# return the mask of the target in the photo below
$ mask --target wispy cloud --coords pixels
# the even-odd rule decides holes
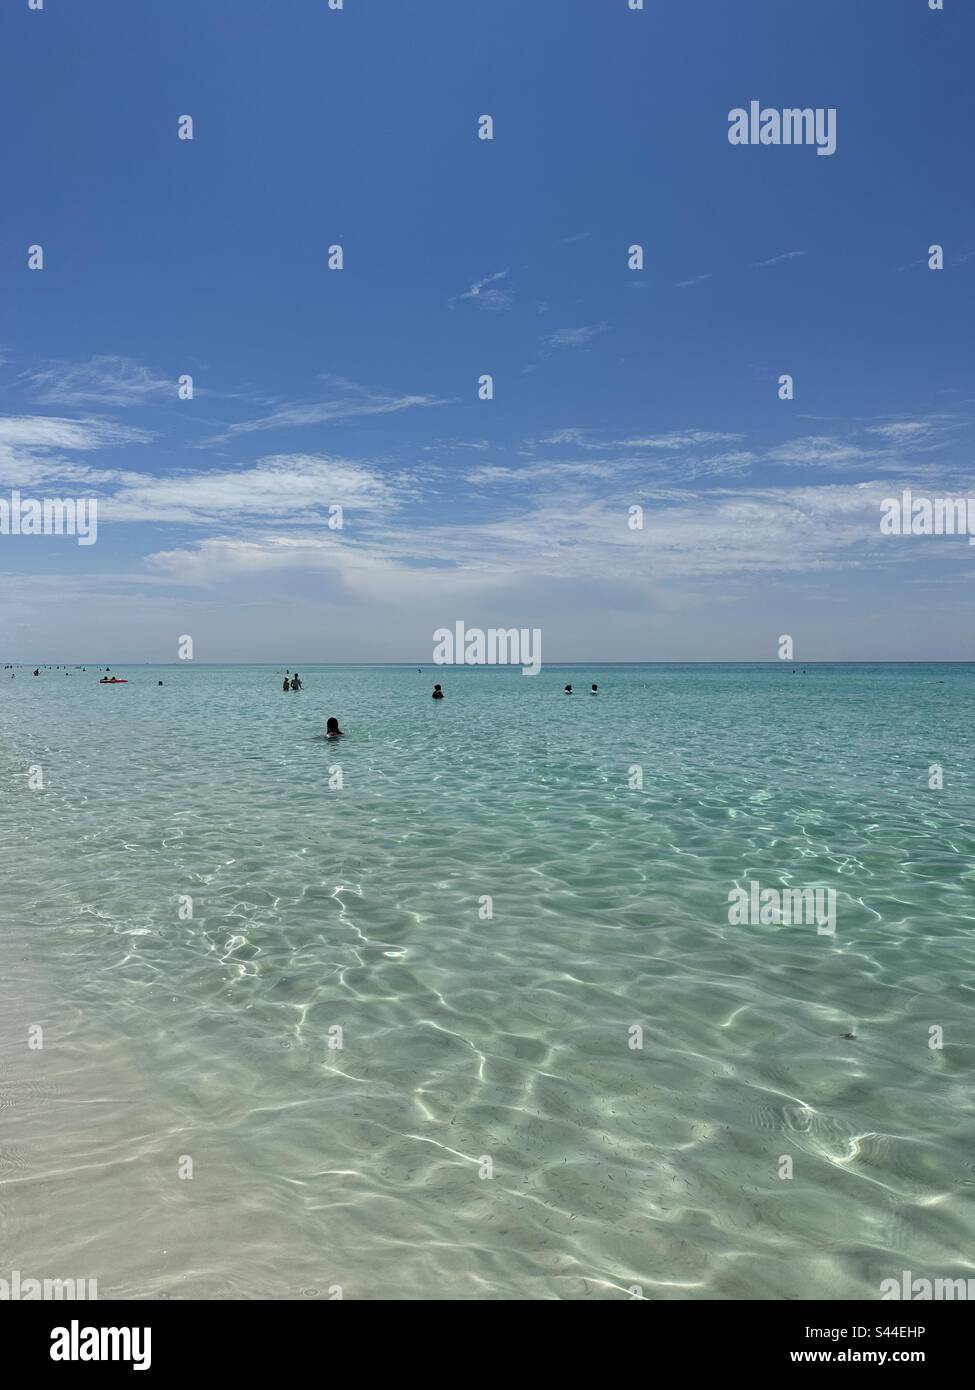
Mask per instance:
[[[620,471],[618,465],[610,462],[595,462],[588,460],[582,462],[550,462],[529,464],[521,467],[499,466],[484,466],[471,470],[465,475],[466,481],[472,485],[488,485],[514,483],[529,484],[552,479],[570,480],[574,478],[587,479],[612,477]]]
[[[608,329],[608,324],[604,322],[593,325],[571,328],[562,328],[545,337],[542,341],[549,347],[558,348],[582,346],[591,342],[594,338]]]
[[[56,362],[22,373],[19,379],[27,385],[37,399],[45,403],[71,407],[98,405],[125,407],[138,406],[167,395],[176,400],[177,381],[155,373],[139,362],[123,356],[94,356],[87,363]]]
[[[109,421],[39,416],[9,416],[0,418],[0,482],[13,487],[31,486],[52,479],[88,484],[117,480],[120,475],[117,470],[93,469],[88,463],[77,463],[62,456],[67,453],[88,453],[98,450],[148,442],[151,436],[144,431],[120,425]]]
[[[393,395],[376,394],[343,378],[322,377],[332,392],[327,399],[309,402],[282,404],[268,415],[231,424],[225,432],[206,441],[207,444],[222,442],[244,434],[280,428],[291,428],[321,424],[348,418],[381,415],[413,408],[440,405],[446,402],[434,397],[415,394]]]
[[[544,445],[564,445],[602,451],[610,448],[664,450],[676,450],[737,441],[742,438],[741,434],[695,429],[645,436],[606,440],[593,439],[593,431],[570,427],[556,430],[537,441]]]
[[[848,441],[828,436],[808,436],[775,446],[769,450],[768,457],[771,462],[793,467],[800,466],[843,466],[867,461],[871,456],[870,451]]]
[[[150,437],[145,431],[98,419],[69,419],[57,417],[24,415],[0,417],[0,445],[42,449],[62,449],[76,451],[87,451],[125,443],[146,442]]]
[[[809,254],[807,250],[797,250],[783,253],[762,261],[752,264],[750,268],[764,268],[798,259]],[[713,273],[704,273],[674,284],[673,288],[687,288],[703,282],[713,278]]]
[[[490,442],[486,440],[448,440],[438,439],[429,444],[423,446],[423,452],[433,452],[442,451],[447,452],[458,449],[480,451],[486,451],[490,446]]]
[[[795,251],[790,251],[756,263],[753,263],[751,268],[763,268],[790,261],[803,257],[809,254],[807,250],[799,250]]]
[[[387,511],[399,504],[404,490],[399,480],[387,477],[369,464],[321,455],[287,454],[268,456],[249,468],[191,471],[159,478],[132,474],[123,476],[119,485],[99,506],[107,521],[160,522],[193,525],[287,518],[290,524],[319,523],[328,516],[328,507],[335,504],[365,512]]]
[[[508,287],[499,287],[496,282],[506,280],[511,272],[504,270],[490,275],[471,285],[467,291],[449,301],[449,307],[453,308],[456,303],[463,300],[473,300],[480,307],[493,312],[499,312],[511,307],[515,297],[513,291]]]
[[[564,444],[573,445],[584,444],[589,432],[575,427],[570,427],[557,430],[541,438],[540,443],[547,445],[560,445]]]
[[[646,437],[630,438],[614,442],[619,447],[638,449],[655,449],[674,450],[734,441],[741,438],[741,434],[699,430],[694,429]]]
[[[915,443],[922,439],[927,439],[938,432],[938,426],[930,420],[899,421],[867,427],[866,432],[880,436],[894,444],[903,443]]]
[[[688,477],[703,476],[736,476],[750,471],[759,460],[759,455],[749,450],[732,450],[702,458],[686,472]]]
[[[218,584],[278,569],[332,572],[350,595],[399,603],[442,595],[444,564],[451,564],[451,595],[522,590],[532,582],[574,580],[616,585],[621,596],[669,582],[767,574],[798,574],[860,566],[868,555],[892,563],[905,553],[884,545],[878,522],[885,483],[709,492],[641,492],[647,505],[643,533],[627,526],[628,506],[635,498],[630,485],[617,494],[583,496],[577,475],[552,476],[543,497],[531,499],[503,518],[479,522],[373,528],[359,540],[349,537],[254,535],[238,539],[212,538],[179,550],[158,553],[147,560],[152,570],[184,583]],[[502,472],[482,481],[514,482],[515,474]]]

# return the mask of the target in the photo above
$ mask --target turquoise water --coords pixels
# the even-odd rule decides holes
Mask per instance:
[[[283,695],[277,668],[129,668],[130,685],[105,690],[89,672],[0,673],[0,1274],[97,1278],[100,1297],[525,1299],[878,1297],[882,1278],[975,1276],[972,1066],[975,1055],[975,774],[971,763],[975,666],[764,666],[548,666],[534,679],[500,668],[306,667],[302,693]],[[728,891],[751,882],[836,890],[836,935],[808,926],[729,925]],[[333,713],[348,733],[339,745],[318,738]],[[943,765],[943,790],[928,788],[931,764]],[[31,1025],[43,1027],[43,1048],[27,1047]]]

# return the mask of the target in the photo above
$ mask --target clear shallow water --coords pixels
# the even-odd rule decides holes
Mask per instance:
[[[975,1277],[972,1063],[975,1058],[975,778],[971,755],[975,666],[766,666],[548,667],[535,679],[501,669],[302,667],[305,691],[284,696],[277,668],[128,668],[129,686],[101,689],[93,672],[0,673],[0,1276],[97,1278],[100,1297],[325,1297],[338,1284],[347,1298],[626,1298],[632,1285],[649,1298],[875,1298],[884,1277]],[[750,881],[837,890],[836,937],[803,926],[729,926],[728,890]],[[334,712],[348,732],[339,747],[316,737]],[[29,1025],[44,1026],[44,1050],[27,1050]],[[931,763],[944,765],[945,790],[928,790]],[[29,766],[42,766],[45,790],[28,789]],[[930,1026],[944,1028],[944,1049],[928,1048]],[[482,894],[494,897],[493,920],[478,918]],[[193,1180],[177,1177],[181,1155],[194,1159]],[[643,766],[643,790],[627,786],[631,765]],[[779,1178],[781,1156],[793,1158],[794,1178]],[[433,680],[444,682],[448,700],[430,701]]]

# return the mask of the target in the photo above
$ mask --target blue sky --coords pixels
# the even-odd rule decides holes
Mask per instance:
[[[0,536],[0,647],[6,660],[175,660],[178,636],[193,634],[200,661],[429,660],[434,628],[454,624],[541,627],[546,660],[775,659],[779,634],[793,634],[799,659],[975,659],[973,549],[961,538],[881,537],[879,501],[907,485],[927,496],[973,494],[975,219],[971,174],[975,128],[969,95],[975,11],[960,0],[932,13],[926,0],[648,0],[642,14],[621,0],[350,0],[336,13],[322,0],[47,0],[41,13],[9,0],[0,16],[6,195],[0,208],[0,495],[98,497],[99,542]],[[729,145],[728,112],[755,99],[769,107],[836,107],[838,150]],[[626,268],[631,243],[646,247],[643,273]],[[324,525],[330,503],[345,507],[341,533]],[[477,400],[480,374],[494,375],[495,400]],[[930,244],[945,246],[945,270],[927,269]],[[778,399],[779,374],[795,376],[795,400]],[[26,269],[31,244],[44,246],[44,271]],[[327,270],[331,243],[344,246],[345,269]],[[477,140],[477,119],[494,117],[495,140]],[[180,374],[193,374],[194,400],[177,399]],[[644,507],[644,530],[628,529],[629,506]],[[181,115],[193,116],[194,140],[176,138]]]

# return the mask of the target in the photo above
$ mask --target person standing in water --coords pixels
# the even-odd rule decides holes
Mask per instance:
[[[339,727],[337,717],[329,717],[327,720],[326,733],[325,738],[332,739],[343,736],[344,732]]]
[[[432,693],[432,699],[437,700],[445,698],[444,693],[440,684],[436,684]]]
[[[598,686],[594,682],[591,686],[591,694],[596,695],[598,692]]]
[[[299,675],[296,670],[291,681],[291,691],[297,691],[303,688]]]
[[[564,688],[564,694],[569,695],[573,693],[571,684],[566,684]]]
[[[291,689],[290,677],[286,674],[284,678],[282,689],[287,692]]]

